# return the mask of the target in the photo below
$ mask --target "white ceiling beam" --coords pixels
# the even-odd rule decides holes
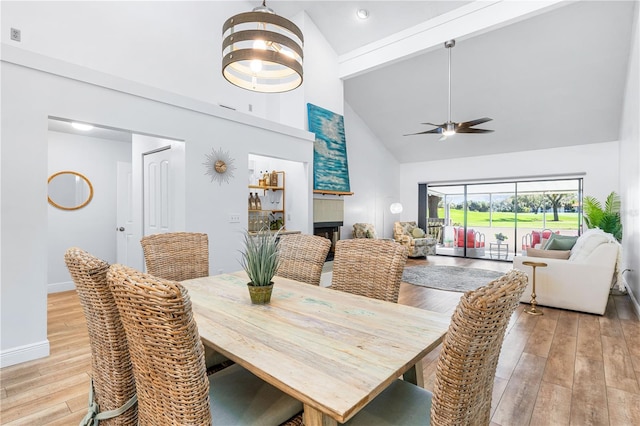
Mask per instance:
[[[464,6],[402,31],[339,56],[339,78],[347,79],[396,61],[408,58],[443,46],[444,42],[451,39],[463,39],[496,29],[554,8],[573,3],[578,0],[477,0]]]

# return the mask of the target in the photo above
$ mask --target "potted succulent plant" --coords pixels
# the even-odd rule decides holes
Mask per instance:
[[[262,304],[269,303],[273,287],[273,276],[275,275],[279,265],[278,240],[278,232],[271,233],[266,227],[255,233],[245,233],[245,247],[240,262],[248,276],[250,281],[248,287],[252,303],[257,304]]]

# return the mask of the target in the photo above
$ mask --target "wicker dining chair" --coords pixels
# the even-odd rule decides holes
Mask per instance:
[[[73,247],[67,250],[64,257],[65,262],[75,284],[77,293],[86,319],[91,349],[92,379],[89,398],[89,409],[81,425],[92,425],[95,419],[100,420],[100,425],[111,426],[137,425],[137,411],[135,382],[125,332],[112,294],[106,277],[109,264],[78,248]]]
[[[331,288],[337,290],[397,303],[402,275],[407,258],[407,248],[393,241],[387,240],[363,239],[339,240],[336,245]]]
[[[304,234],[281,235],[278,245],[278,249],[280,262],[276,275],[282,277],[318,286],[320,284],[322,271],[326,258],[331,246],[331,242],[326,238],[319,236]]]
[[[143,237],[141,243],[143,249],[146,267],[148,273],[157,277],[169,280],[180,281],[209,276],[209,258],[208,235],[203,233],[175,232],[173,233],[154,234]],[[231,363],[228,359],[211,348],[206,346],[205,351],[206,364],[209,372],[214,372],[225,367]]]
[[[205,369],[204,350],[193,315],[191,302],[187,291],[180,283],[159,278],[122,265],[112,265],[108,272],[108,280],[128,338],[138,397],[138,413],[139,425],[209,425],[213,422],[222,425],[278,425],[302,410],[302,404],[236,364],[208,376]]]
[[[527,284],[527,274],[517,270],[513,270],[483,287],[463,294],[452,318],[451,323],[443,342],[437,365],[433,394],[423,388],[398,379],[364,408],[346,424],[351,425],[489,425],[492,393],[495,373],[505,332],[510,319]]]
[[[207,234],[202,233],[174,232],[144,236],[141,240],[147,271],[151,275],[168,280],[181,281],[189,279],[204,277],[209,275],[209,251]]]

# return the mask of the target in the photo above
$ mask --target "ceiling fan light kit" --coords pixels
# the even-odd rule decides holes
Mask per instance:
[[[266,5],[264,0],[261,6],[254,8],[252,12],[241,13],[230,18],[223,24],[222,61],[222,73],[226,80],[239,87],[256,92],[275,93],[290,91],[300,86],[303,80],[303,49],[304,39],[301,30],[292,22],[278,15]]]
[[[442,124],[424,123],[423,124],[433,126],[436,128],[430,130],[404,135],[406,136],[426,134],[442,134],[440,140],[446,140],[447,137],[452,136],[458,133],[488,133],[493,132],[493,130],[472,128],[474,126],[493,120],[487,117],[465,122],[453,122],[451,119],[451,50],[456,44],[455,40],[449,40],[444,43],[445,48],[448,49],[448,121]]]

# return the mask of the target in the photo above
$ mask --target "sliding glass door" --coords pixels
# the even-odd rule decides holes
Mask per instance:
[[[580,212],[582,188],[582,178],[490,183],[471,183],[451,185],[442,184],[420,185],[420,202],[425,215],[419,218],[419,225],[425,229],[429,235],[437,239],[437,254],[445,255],[508,261],[527,247],[542,243],[541,238],[552,232],[570,235],[578,235],[582,223]]]
[[[571,180],[563,180],[547,181],[543,186],[538,182],[523,182],[518,184],[518,229],[520,233],[520,249],[524,250],[529,247],[534,247],[538,244],[542,244],[542,239],[547,238],[552,233],[575,236],[580,234],[582,223],[581,207],[582,203],[582,179],[573,179]]]

